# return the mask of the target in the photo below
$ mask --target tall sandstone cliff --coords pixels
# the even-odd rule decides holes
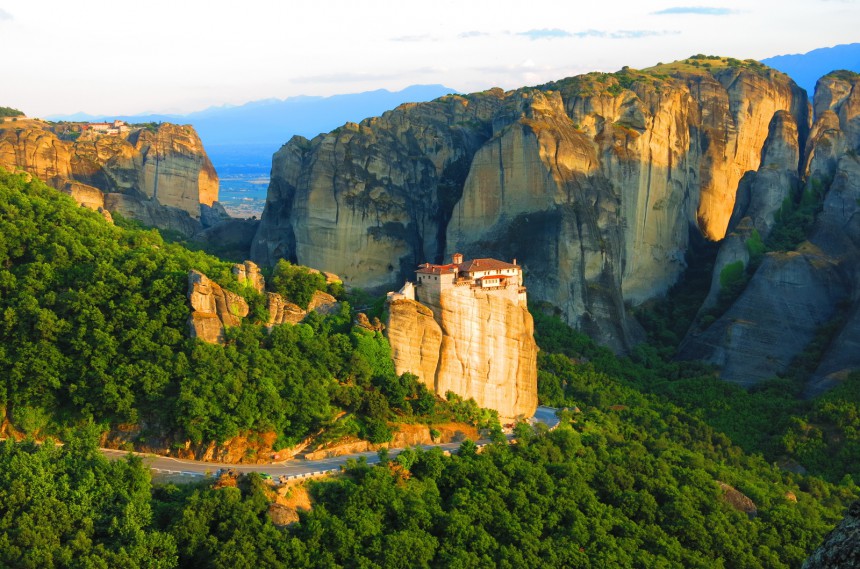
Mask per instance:
[[[430,389],[443,396],[448,390],[466,398],[473,398],[479,406],[497,410],[502,418],[532,417],[537,405],[537,346],[535,342],[533,320],[524,303],[517,300],[516,286],[510,295],[500,291],[486,291],[468,286],[456,286],[442,292],[438,298],[423,299],[423,303],[407,298],[394,298],[388,304],[388,318],[385,331],[390,343],[397,373],[412,372]]]
[[[818,82],[814,99],[814,122],[805,140],[786,115],[777,115],[771,127],[761,169],[750,176],[738,199],[729,233],[721,248],[714,274],[711,297],[719,286],[719,274],[728,262],[742,261],[751,277],[744,291],[720,318],[703,329],[693,329],[680,348],[682,358],[702,359],[720,366],[722,378],[749,386],[788,370],[794,360],[826,326],[835,331],[805,392],[811,396],[831,387],[860,365],[860,175],[860,75],[840,72],[827,75]],[[767,253],[758,267],[751,267],[747,243],[754,229],[766,238],[773,227],[774,217],[786,199],[797,201],[799,191],[807,192],[807,199],[819,199],[821,207],[806,241],[793,251]],[[801,170],[794,172],[791,165],[799,160]]]
[[[200,231],[206,221],[227,216],[218,202],[218,177],[193,127],[164,123],[154,130],[140,128],[116,135],[83,135],[75,141],[60,139],[52,130],[52,124],[36,120],[26,120],[0,124],[0,165],[10,170],[24,170],[71,196],[86,207],[120,213],[148,225],[175,230],[187,235]]]
[[[251,253],[254,260],[269,265],[281,257],[340,273],[348,284],[377,289],[398,287],[420,262],[440,262],[455,250],[474,257],[518,258],[528,274],[532,297],[559,306],[568,322],[621,352],[638,340],[638,328],[624,307],[665,293],[683,271],[691,231],[716,240],[725,236],[739,184],[747,172],[758,170],[774,117],[782,112],[805,140],[808,111],[807,95],[784,75],[754,64],[705,70],[593,73],[534,88],[447,96],[429,103],[412,104],[308,140],[296,136],[275,155],[266,208]]]

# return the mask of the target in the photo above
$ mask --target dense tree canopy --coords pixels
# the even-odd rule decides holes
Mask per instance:
[[[302,325],[278,327],[269,334],[250,317],[241,327],[228,330],[228,345],[210,345],[188,338],[187,274],[192,267],[247,298],[253,307],[259,304],[260,294],[235,282],[228,262],[163,241],[157,232],[107,225],[99,214],[77,206],[71,199],[37,181],[1,172],[0,180],[0,406],[16,427],[30,434],[61,434],[66,427],[90,420],[103,426],[144,423],[149,427],[141,436],[221,442],[244,431],[275,431],[279,446],[291,445],[330,422],[342,411],[349,412],[342,434],[358,434],[378,442],[390,439],[389,419],[414,420],[416,407],[427,421],[437,412],[450,418],[445,402],[431,398],[413,376],[396,377],[387,341],[378,333],[352,327],[349,303],[343,302],[338,313],[325,317],[313,313]],[[284,265],[274,282],[289,294],[312,294],[315,286],[325,288],[325,279],[302,268]]]
[[[67,445],[4,442],[0,450],[0,565],[19,567],[588,567],[798,567],[857,495],[860,379],[853,375],[842,387],[810,403],[797,402],[793,377],[778,378],[751,394],[719,381],[704,365],[669,362],[665,346],[643,345],[629,358],[620,358],[536,309],[540,402],[562,408],[558,430],[516,428],[517,445],[498,442],[480,452],[468,441],[455,456],[413,449],[382,465],[351,464],[342,476],[310,484],[314,507],[289,528],[275,528],[268,516],[271,492],[264,480],[252,475],[234,488],[152,486],[142,461],[132,458],[110,463],[96,452],[97,435],[116,423],[143,423],[152,434],[196,441],[222,441],[244,431],[275,431],[279,445],[289,445],[324,426],[330,438],[350,434],[381,442],[391,437],[391,421],[458,419],[492,427],[495,416],[451,394],[442,402],[410,374],[395,375],[387,342],[380,333],[353,326],[349,304],[327,318],[313,313],[303,324],[266,330],[250,321],[230,330],[226,347],[188,339],[187,273],[194,267],[239,294],[253,294],[232,279],[229,263],[164,242],[156,232],[112,226],[43,184],[0,171],[0,406],[13,426],[32,435],[61,434]],[[752,498],[758,510],[753,518],[726,502],[722,482]],[[779,470],[771,461],[790,456],[829,480]],[[284,287],[308,274],[283,265]],[[321,286],[318,278],[301,290]]]

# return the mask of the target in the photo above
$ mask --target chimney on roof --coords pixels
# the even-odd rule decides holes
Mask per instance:
[[[463,255],[459,253],[454,253],[452,256],[452,263],[456,265],[459,265],[463,263]]]
[[[517,265],[517,259],[515,258],[513,258],[512,263],[513,265]]]

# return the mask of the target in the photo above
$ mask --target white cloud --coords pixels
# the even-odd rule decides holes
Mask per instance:
[[[542,29],[535,29],[516,33],[518,35],[527,37],[532,40],[550,39],[554,39],[570,37],[574,35],[569,32],[558,28],[546,28]]]
[[[653,12],[654,15],[695,15],[722,16],[737,13],[737,11],[732,9],[716,7],[694,6],[690,6],[688,7],[672,7]]]

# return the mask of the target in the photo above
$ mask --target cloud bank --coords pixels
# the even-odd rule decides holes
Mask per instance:
[[[517,32],[515,35],[527,37],[532,40],[560,39],[561,38],[576,38],[580,39],[589,38],[618,39],[635,39],[678,34],[678,31],[660,30],[616,30],[612,31],[598,30],[593,29],[584,31],[572,32],[560,29],[536,29],[523,32]]]
[[[681,14],[686,15],[688,14],[697,15],[720,16],[733,14],[735,11],[727,8],[698,6],[698,7],[691,6],[689,7],[672,7],[653,12],[654,15],[676,15]]]

